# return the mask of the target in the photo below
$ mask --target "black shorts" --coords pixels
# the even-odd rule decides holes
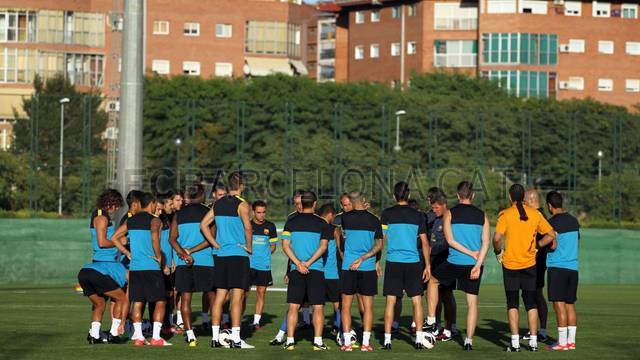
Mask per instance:
[[[193,266],[181,265],[176,268],[174,279],[175,287],[178,292],[194,293],[195,292],[206,292],[215,291],[215,288],[213,284],[215,271],[214,272],[215,267],[199,266]]]
[[[577,290],[579,277],[578,272],[579,271],[561,268],[551,267],[548,270],[548,300],[554,302],[564,302],[570,304],[577,302]]]
[[[314,270],[310,270],[308,274],[304,275],[295,270],[289,272],[289,281],[287,291],[287,302],[291,304],[296,304],[301,305],[306,303],[310,305],[323,305],[325,302],[325,283],[324,274],[322,271]]]
[[[432,274],[436,268],[447,262],[448,254],[447,251],[444,255],[440,255],[431,257],[430,267]],[[456,279],[451,279],[443,280],[438,278],[439,282],[439,289],[443,289],[454,290],[456,287]],[[425,285],[425,291],[428,284],[428,281]]]
[[[512,270],[508,269],[503,266],[503,273],[504,287],[507,292],[520,290],[525,291],[536,291],[537,274],[537,270],[536,265],[528,268],[516,270]]]
[[[164,276],[161,270],[145,270],[143,271],[129,271],[129,300],[132,302],[151,302],[164,301],[166,297]]]
[[[264,287],[272,286],[273,284],[272,274],[271,271],[265,271],[254,269],[250,269],[250,284],[252,285]]]
[[[424,290],[424,284],[422,279],[422,275],[424,271],[424,267],[420,262],[412,263],[401,263],[386,261],[383,290],[383,296],[392,296],[401,297],[404,290],[409,298],[410,297],[421,296]]]
[[[339,279],[325,279],[325,301],[328,302],[335,303],[340,301],[340,290]]]
[[[545,284],[545,275],[547,268],[546,263],[546,259],[541,259],[537,258],[536,261],[536,270],[537,274],[536,285],[537,289],[539,289],[544,288]]]
[[[166,275],[163,273],[164,282],[165,286],[165,290],[166,292],[170,292],[173,289],[174,285],[174,275],[172,272],[170,275]]]
[[[450,263],[446,261],[432,270],[432,276],[445,285],[453,283],[453,284],[457,284],[457,289],[472,295],[478,295],[480,287],[483,271],[483,266],[481,266],[480,275],[478,279],[474,280],[470,280],[470,275],[474,265],[459,265]]]
[[[365,296],[373,296],[377,295],[377,274],[375,270],[367,271],[362,271],[340,270],[340,293],[347,295],[353,295],[357,294]]]
[[[79,271],[77,278],[79,283],[83,290],[83,294],[86,296],[90,296],[96,294],[103,295],[108,292],[120,289],[120,286],[109,276],[103,274],[93,269],[88,268],[84,268]]]
[[[217,288],[229,290],[232,289],[239,289],[248,290],[250,287],[250,264],[249,257],[243,256],[231,256],[225,257],[217,256],[216,259],[215,270],[216,268],[213,285]]]

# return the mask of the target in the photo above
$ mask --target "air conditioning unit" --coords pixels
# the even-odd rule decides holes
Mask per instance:
[[[123,29],[123,13],[111,12],[109,15],[109,19],[112,29],[112,31],[117,31],[121,32]]]
[[[118,100],[111,100],[110,102],[109,100],[107,107],[108,111],[112,112],[116,112],[120,110],[120,104]]]
[[[559,84],[559,89],[563,89],[565,90],[570,89],[570,85],[568,81],[560,81]]]
[[[118,136],[118,128],[116,127],[109,127],[105,129],[104,138],[108,140],[117,140]]]
[[[565,53],[571,52],[570,51],[570,45],[568,44],[561,44],[560,47],[560,52]]]

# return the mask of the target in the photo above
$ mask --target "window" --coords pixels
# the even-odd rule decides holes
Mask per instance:
[[[598,44],[598,52],[602,54],[613,54],[614,52],[614,42],[612,41],[599,41]]]
[[[519,0],[520,7],[519,11],[520,13],[541,14],[547,14],[547,0]]]
[[[625,86],[625,91],[628,92],[640,92],[640,79],[626,79]]]
[[[483,76],[497,82],[499,87],[514,95],[521,97],[545,97],[555,98],[556,73],[552,72],[523,71],[507,70],[493,70],[483,72]]]
[[[582,2],[580,1],[566,1],[564,7],[564,14],[567,16],[581,16]]]
[[[169,34],[169,21],[158,20],[153,22],[153,34],[158,35],[165,35]]]
[[[585,41],[580,39],[570,39],[569,42],[569,52],[576,53],[584,53],[585,51]]]
[[[168,60],[153,60],[152,63],[152,71],[160,75],[168,75],[170,72],[170,61]]]
[[[230,63],[217,62],[216,64],[215,62],[215,76],[218,77],[232,77],[233,75],[233,65],[234,64]]]
[[[401,44],[399,43],[392,43],[391,46],[391,56],[400,56],[401,50]]]
[[[200,24],[196,22],[187,22],[185,23],[184,24],[184,31],[183,31],[185,36],[199,36],[200,32]]]
[[[36,42],[36,13],[33,11],[26,11],[2,10],[0,13],[0,41],[5,42]]]
[[[320,40],[331,40],[335,39],[336,27],[335,22],[331,22],[329,23],[325,22],[321,24],[320,31]]]
[[[626,42],[626,53],[630,55],[640,55],[640,42]]]
[[[417,4],[413,3],[415,4],[412,4],[408,5],[407,11],[407,15],[411,17],[417,15]]]
[[[82,54],[74,53],[65,53],[66,71],[66,76],[72,84],[93,87],[97,86],[98,87],[103,85],[104,61],[104,57],[100,55]]]
[[[335,79],[335,66],[333,65],[319,65],[318,68],[318,77],[320,81],[331,81]]]
[[[496,14],[503,13],[516,13],[516,0],[487,0],[487,12]]]
[[[200,64],[199,62],[191,61],[186,61],[184,62],[183,63],[183,74],[188,75],[192,75],[197,76],[195,75],[200,75]]]
[[[370,58],[378,58],[379,56],[379,44],[371,44],[370,47]]]
[[[584,78],[582,77],[569,77],[568,86],[569,84],[569,89],[576,90],[584,90]]]
[[[355,23],[358,24],[363,24],[365,20],[365,15],[364,11],[356,11],[355,14]]]
[[[595,17],[610,17],[610,12],[611,4],[609,3],[603,3],[595,1],[594,0],[592,7],[592,16]]]
[[[232,36],[232,25],[230,24],[216,24],[216,37],[221,38],[231,38]]]
[[[434,43],[434,67],[472,67],[476,66],[477,52],[477,42],[474,40],[436,40]]]
[[[601,91],[606,91],[608,92],[613,91],[613,80],[611,79],[599,79],[598,82],[598,90]]]
[[[300,36],[300,25],[283,22],[251,21],[247,21],[245,32],[245,52],[253,54],[266,54],[285,55],[297,57],[301,55]]]
[[[401,14],[401,6],[393,6],[392,9],[392,18],[399,18]]]
[[[328,60],[335,59],[335,44],[331,42],[327,43],[322,43],[320,44],[320,48],[319,59],[322,60]]]
[[[411,41],[407,43],[407,54],[412,55],[417,53],[417,45],[415,41]]]
[[[380,11],[379,9],[375,9],[371,11],[371,22],[379,22],[380,20]]]
[[[477,9],[476,5],[471,6],[467,3],[459,2],[461,3],[434,3],[434,29],[439,30],[470,30],[477,29]]]
[[[354,57],[356,60],[360,60],[364,58],[364,46],[360,45],[354,47]]]
[[[482,33],[483,62],[486,64],[513,64],[548,65],[556,65],[558,60],[558,44],[557,35],[553,34],[504,33]]]
[[[638,15],[638,5],[636,4],[622,4],[621,9],[621,17],[624,18],[637,19]]]

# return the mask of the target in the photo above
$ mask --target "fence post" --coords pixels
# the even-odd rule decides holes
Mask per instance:
[[[35,192],[35,185],[34,180],[37,167],[38,141],[37,143],[38,135],[38,125],[39,103],[39,94],[34,94],[31,104],[30,129],[30,149],[29,156],[30,164],[28,188],[29,190],[29,211],[33,214],[37,207],[37,200]]]
[[[569,119],[569,151],[568,158],[569,162],[568,181],[567,185],[568,193],[572,195],[569,196],[568,207],[572,210],[578,202],[577,199],[578,194],[577,187],[577,119],[578,113],[571,113]]]
[[[614,178],[613,184],[613,217],[618,225],[619,227],[621,223],[622,199],[622,183],[621,185],[623,168],[622,159],[623,154],[622,139],[622,120],[621,116],[616,116],[614,120],[613,137],[613,144],[612,159],[613,163],[612,170],[612,174]]]

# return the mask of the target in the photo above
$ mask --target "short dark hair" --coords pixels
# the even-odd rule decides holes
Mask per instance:
[[[118,190],[112,189],[106,189],[99,195],[96,201],[96,209],[106,210],[112,206],[122,207],[124,201],[122,196]]]
[[[442,197],[446,198],[446,196],[444,192],[441,188],[437,187],[432,187],[428,189],[427,194],[427,201],[430,203],[434,203],[432,200],[437,197]]]
[[[330,203],[325,203],[327,204],[323,204],[317,211],[318,215],[320,216],[324,216],[328,214],[336,214],[336,210],[334,206]]]
[[[394,185],[394,198],[398,201],[408,201],[410,192],[409,186],[407,182],[401,181]]]
[[[252,203],[252,209],[255,211],[257,207],[262,207],[267,208],[267,204],[266,201],[262,200],[257,200]]]
[[[164,204],[169,200],[173,198],[175,194],[174,195],[173,191],[170,190],[164,193],[158,194],[157,195],[157,201],[163,204]]]
[[[241,185],[244,183],[244,176],[242,172],[240,171],[233,171],[228,177],[228,186],[230,190],[239,190]]]
[[[471,182],[467,181],[461,181],[457,186],[457,192],[458,196],[462,199],[471,199],[473,196],[474,192],[473,185]]]
[[[305,209],[311,208],[316,201],[317,201],[317,197],[315,193],[312,191],[305,191],[302,195],[301,193],[301,198],[302,208]]]
[[[420,205],[418,201],[415,199],[409,199],[408,201],[408,205],[412,208],[418,210],[420,209]]]
[[[218,190],[224,190],[226,192],[228,191],[227,187],[222,183],[216,183],[214,187],[213,188],[213,192],[216,192]]]
[[[145,208],[154,201],[156,200],[155,196],[152,193],[148,192],[144,192],[139,200],[140,202],[141,208]]]
[[[546,197],[546,201],[551,207],[555,209],[559,209],[563,207],[563,196],[557,191],[554,190],[547,193]]]
[[[142,197],[144,194],[144,192],[137,190],[132,190],[127,194],[126,201],[126,202],[129,208],[131,207],[134,202],[140,202]]]
[[[432,205],[437,203],[438,204],[443,205],[447,205],[447,199],[443,192],[439,194],[435,194],[429,198],[429,203]]]
[[[204,185],[199,183],[195,183],[190,186],[188,186],[188,191],[189,197],[192,201],[193,200],[203,197],[205,192]]]
[[[180,190],[171,190],[172,194],[173,193],[172,197],[180,196],[180,197],[184,198],[184,191]]]
[[[292,194],[292,195],[291,199],[293,200],[294,198],[298,196],[302,196],[305,192],[305,190],[300,189],[296,189]]]

